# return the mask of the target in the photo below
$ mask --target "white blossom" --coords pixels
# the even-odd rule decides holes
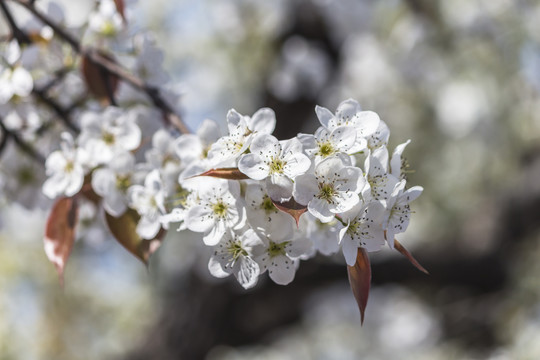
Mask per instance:
[[[260,271],[259,264],[253,259],[254,254],[257,250],[261,251],[264,246],[263,242],[252,229],[248,229],[241,234],[228,229],[219,243],[214,246],[212,255],[209,261],[208,267],[211,274],[216,277],[222,278],[233,274],[237,280],[243,287],[247,289],[256,285]]]
[[[362,176],[362,172],[359,168],[350,166],[345,166],[342,160],[337,157],[331,157],[322,161],[316,166],[314,174],[306,174],[298,176],[295,181],[293,195],[297,202],[303,205],[307,205],[308,211],[323,222],[328,223],[334,218],[335,214],[341,213],[350,209],[360,201],[358,193],[365,185],[365,180]]]
[[[103,168],[96,169],[92,175],[92,187],[97,194],[103,197],[103,205],[106,211],[110,214],[117,217],[123,214],[127,209],[128,200],[126,194],[127,190],[133,183],[133,177],[135,169],[135,158],[130,152],[120,152]]]
[[[91,156],[91,161],[95,166],[109,162],[115,155],[118,151],[129,151],[134,150],[141,144],[141,131],[135,122],[134,113],[128,112],[116,107],[109,107],[102,113],[88,112],[83,114],[81,121],[81,133],[79,136],[79,142],[88,152]]]
[[[232,109],[227,113],[227,119],[229,134],[221,138],[213,144],[209,152],[208,157],[214,165],[226,164],[231,161],[235,160],[248,149],[255,134],[271,134],[274,130],[276,121],[274,111],[268,108],[261,108],[252,117],[240,115],[236,110]]]
[[[62,135],[61,150],[55,151],[49,155],[45,163],[46,173],[49,178],[43,183],[43,193],[48,197],[52,199],[60,195],[71,196],[75,195],[81,188],[84,181],[85,171],[85,167],[88,156],[85,150],[76,146],[70,133],[64,132]]]
[[[144,239],[153,239],[158,233],[161,228],[160,216],[166,213],[164,201],[163,187],[158,170],[153,170],[145,177],[144,186],[136,184],[128,188],[127,194],[129,201],[129,206],[137,211],[141,217],[135,231]]]
[[[375,201],[368,204],[359,203],[350,210],[341,215],[341,219],[347,225],[339,231],[339,239],[345,259],[348,265],[353,267],[356,262],[357,250],[360,246],[370,252],[380,250],[385,242],[383,229],[381,225],[385,209],[381,203]]]
[[[386,238],[390,247],[394,248],[394,238],[395,234],[404,232],[407,228],[409,224],[411,211],[409,203],[417,198],[422,193],[423,189],[421,186],[414,186],[405,191],[404,190],[406,182],[405,180],[401,180],[394,188],[392,193],[389,199],[383,202],[386,206],[386,212],[382,227],[386,230]]]
[[[234,228],[240,226],[244,220],[243,207],[240,200],[240,188],[237,182],[217,179],[209,183],[207,187],[199,192],[199,204],[191,207],[186,216],[185,221],[189,230],[204,233],[203,241],[206,245],[211,246],[216,245],[224,235],[228,228]]]
[[[238,166],[239,170],[254,180],[261,180],[266,179],[266,186],[269,194],[272,199],[282,202],[290,199],[292,195],[293,185],[293,179],[297,176],[306,172],[311,167],[311,162],[307,156],[302,153],[302,144],[295,138],[284,141],[279,141],[271,135],[261,134],[254,139],[250,147],[251,153],[242,156],[239,161]]]

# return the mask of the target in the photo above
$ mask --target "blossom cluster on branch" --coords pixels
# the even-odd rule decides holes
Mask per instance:
[[[5,194],[18,195],[14,188],[30,184],[55,202],[45,232],[45,251],[61,275],[71,249],[79,215],[79,200],[104,209],[106,222],[114,237],[131,252],[145,262],[158,246],[165,231],[173,226],[201,234],[201,241],[213,250],[207,266],[216,278],[233,275],[244,289],[255,286],[260,275],[267,272],[274,282],[284,285],[292,282],[300,262],[320,253],[328,256],[342,251],[349,270],[351,282],[363,316],[370,275],[366,270],[367,252],[378,251],[386,244],[397,249],[422,269],[394,237],[408,228],[411,212],[409,204],[421,194],[422,187],[406,187],[406,165],[401,155],[410,141],[400,144],[390,153],[387,147],[390,130],[375,112],[362,110],[357,101],[350,99],[341,102],[335,112],[319,106],[314,109],[321,125],[313,134],[299,134],[292,139],[280,140],[272,136],[277,120],[272,109],[262,108],[249,117],[231,109],[227,115],[227,132],[223,135],[215,122],[206,119],[195,134],[189,133],[174,109],[179,97],[162,68],[163,54],[146,33],[136,33],[128,26],[129,12],[123,1],[100,0],[80,29],[65,29],[62,8],[51,1],[44,11],[29,1],[11,0],[34,16],[27,24],[17,24],[5,2],[1,8],[11,25],[13,40],[2,45],[2,61],[0,65],[0,116],[4,147],[10,137],[19,149],[38,160],[44,158],[45,175],[37,178],[32,171],[26,172],[24,180],[1,184]],[[17,164],[3,163],[0,171],[7,172]]]

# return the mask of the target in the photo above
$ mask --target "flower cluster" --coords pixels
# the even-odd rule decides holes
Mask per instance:
[[[358,250],[379,251],[386,242],[393,249],[395,235],[407,230],[411,212],[409,204],[421,194],[423,188],[416,186],[407,189],[402,154],[409,141],[397,146],[390,156],[387,148],[390,130],[375,112],[362,110],[354,99],[343,101],[334,112],[319,106],[314,109],[321,125],[313,134],[299,134],[292,139],[280,140],[272,135],[276,124],[275,111],[264,107],[249,117],[231,109],[227,115],[227,132],[223,135],[215,122],[206,119],[195,134],[181,134],[161,128],[158,121],[174,113],[179,96],[168,84],[169,78],[162,68],[163,55],[146,33],[135,33],[129,26],[130,12],[124,1],[100,0],[82,25],[69,30],[80,37],[80,45],[74,46],[72,35],[63,35],[53,23],[30,21],[17,27],[18,34],[26,34],[27,42],[17,38],[2,46],[0,58],[0,119],[3,132],[13,136],[23,150],[39,158],[38,148],[46,152],[45,173],[40,176],[24,162],[2,162],[0,171],[18,175],[16,180],[0,183],[5,194],[15,196],[23,192],[8,188],[41,184],[42,193],[50,199],[57,199],[49,220],[53,230],[56,221],[73,228],[78,199],[87,198],[104,209],[109,228],[121,243],[145,262],[154,247],[150,246],[174,223],[179,229],[200,233],[202,242],[213,250],[207,266],[215,277],[234,276],[244,288],[253,287],[264,272],[277,284],[289,284],[293,279],[300,262],[317,254],[332,255],[341,251],[348,266],[356,265]],[[65,18],[61,7],[52,2],[40,17],[61,25]],[[70,251],[65,251],[55,264],[62,270]],[[84,44],[92,44],[93,51],[79,52]],[[41,197],[30,195],[23,197],[33,203]],[[46,132],[53,133],[50,137],[40,136]],[[46,237],[59,235],[51,231]],[[25,171],[15,168],[25,166]]]
[[[51,198],[60,195],[71,196],[81,189],[86,175],[91,174],[91,187],[103,200],[103,207],[110,216],[120,217],[130,208],[140,215],[136,230],[140,237],[149,240],[155,238],[162,227],[168,228],[170,223],[179,223],[179,230],[187,229],[201,234],[203,243],[213,249],[208,266],[212,276],[223,277],[233,274],[244,288],[254,287],[259,276],[267,271],[271,279],[279,284],[287,284],[293,280],[300,261],[307,259],[318,252],[328,256],[341,250],[348,265],[355,265],[358,248],[377,252],[386,243],[393,248],[395,234],[404,232],[408,226],[411,213],[409,203],[420,195],[422,188],[417,186],[406,189],[405,173],[402,169],[402,153],[409,141],[396,147],[390,157],[387,148],[389,129],[376,113],[362,110],[356,101],[349,99],[339,105],[335,114],[321,106],[315,109],[321,125],[314,134],[301,134],[289,140],[278,140],[272,135],[276,122],[275,113],[266,107],[249,117],[231,109],[227,116],[228,133],[220,137],[218,125],[209,120],[204,121],[197,134],[183,134],[176,138],[163,130],[156,132],[142,162],[137,163],[134,154],[141,144],[141,131],[131,115],[110,107],[98,117],[94,114],[86,114],[77,143],[66,133],[63,138],[62,149],[52,153],[47,162],[48,179],[42,189]],[[303,214],[294,218],[291,209]]]

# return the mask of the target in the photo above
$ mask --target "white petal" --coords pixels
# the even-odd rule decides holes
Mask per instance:
[[[315,110],[316,114],[322,126],[326,127],[327,129],[330,120],[334,118],[334,116],[331,111],[324,107],[318,106],[318,104],[315,108]]]
[[[205,119],[202,123],[197,131],[197,135],[202,141],[206,145],[214,143],[221,135],[220,129],[216,122],[208,119]]]
[[[161,227],[160,221],[153,220],[144,216],[140,219],[135,231],[144,239],[151,239],[155,238]]]
[[[239,283],[246,289],[250,288],[256,285],[260,271],[259,265],[255,261],[249,257],[243,256],[237,260],[240,262],[240,266],[238,266],[234,274]]]
[[[187,226],[189,230],[196,232],[205,232],[209,231],[213,228],[215,223],[214,219],[211,215],[211,210],[206,208],[202,205],[198,205],[191,208],[188,212],[186,219]]]
[[[13,92],[17,95],[23,97],[27,96],[31,93],[33,86],[33,81],[32,77],[28,71],[21,67],[17,67],[13,72],[12,76],[12,80]]]
[[[276,201],[282,202],[287,201],[292,197],[293,187],[293,181],[285,175],[274,174],[268,178],[266,182],[267,191],[270,198]]]
[[[208,265],[209,272],[215,277],[220,278],[224,278],[230,275],[230,273],[226,272],[223,268],[220,261],[216,258],[220,255],[215,255],[210,258]]]
[[[92,178],[91,182],[93,190],[100,196],[105,197],[113,190],[115,186],[116,178],[113,172],[110,169],[103,168],[95,170],[92,174]]]
[[[269,134],[273,133],[276,123],[276,119],[275,114],[273,110],[269,108],[261,108],[254,114],[248,122],[248,128],[254,132]]]
[[[311,174],[303,174],[295,178],[293,193],[294,198],[299,204],[306,205],[310,202],[319,191],[318,187],[318,183],[315,175]]]
[[[299,175],[303,174],[309,170],[311,166],[311,160],[307,156],[303,154],[298,152],[287,156],[283,159],[286,163],[283,169],[284,173],[290,178],[293,179]]]
[[[356,118],[355,125],[359,137],[364,137],[372,135],[376,131],[379,126],[380,122],[380,117],[375,112],[371,111],[363,111],[356,114]]]
[[[349,153],[348,151],[352,148],[356,141],[357,134],[353,127],[347,126],[341,126],[332,130],[331,134],[330,134],[329,138],[334,147],[338,149],[343,152]]]
[[[342,249],[347,265],[352,266],[354,266],[356,262],[358,250],[358,248],[356,245],[348,235],[347,234],[342,242]]]
[[[308,205],[308,211],[314,216],[318,218],[321,222],[326,223],[330,222],[336,215],[329,210],[329,204],[327,201],[317,198],[313,198]]]
[[[227,229],[223,222],[219,221],[217,222],[216,222],[214,227],[203,237],[203,241],[205,245],[209,246],[213,246],[218,244],[226,233]],[[189,227],[189,222],[188,224],[188,229]]]
[[[293,261],[289,258],[285,256],[277,256],[272,258],[268,267],[269,276],[274,282],[280,285],[286,285],[290,283],[294,278],[296,270],[296,266]]]
[[[403,193],[401,197],[405,198],[407,202],[410,202],[414,200],[420,196],[423,191],[423,187],[419,186],[414,186],[412,187]]]
[[[192,161],[198,158],[202,155],[203,148],[200,140],[198,136],[193,134],[182,134],[174,143],[174,148],[176,153],[178,157],[184,161]]]
[[[251,154],[246,154],[241,157],[238,163],[238,167],[240,171],[252,179],[257,180],[263,180],[268,176],[270,171],[269,167],[262,159],[258,154],[250,153]]]
[[[251,153],[256,154],[266,161],[269,161],[280,154],[281,150],[281,146],[278,140],[274,136],[266,134],[262,134],[255,136],[250,146]]]

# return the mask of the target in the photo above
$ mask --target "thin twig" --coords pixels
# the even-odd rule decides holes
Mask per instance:
[[[46,16],[36,9],[30,1],[26,0],[11,0],[21,5],[27,9],[45,24],[52,28],[56,34],[69,44],[75,51],[95,64],[103,68],[111,74],[116,76],[129,84],[133,87],[147,94],[150,98],[155,106],[162,110],[168,123],[174,126],[182,133],[190,133],[189,129],[184,123],[180,117],[164,99],[161,95],[159,89],[148,84],[121,66],[115,61],[107,58],[91,47],[83,47],[78,40],[52,21]]]
[[[61,106],[46,94],[46,92],[40,89],[35,88],[31,91],[44,103],[52,109],[58,116],[65,126],[75,133],[79,133],[80,129],[76,125],[71,122],[69,115],[70,111],[61,107]]]
[[[13,36],[19,44],[27,44],[31,43],[31,39],[18,27],[12,15],[10,10],[4,1],[0,0],[0,7],[10,27]]]
[[[7,129],[4,124],[2,118],[0,118],[0,126],[5,136],[11,138],[20,149],[36,161],[43,165],[44,165],[46,160],[45,157],[30,145],[20,138],[16,133],[12,131]]]

